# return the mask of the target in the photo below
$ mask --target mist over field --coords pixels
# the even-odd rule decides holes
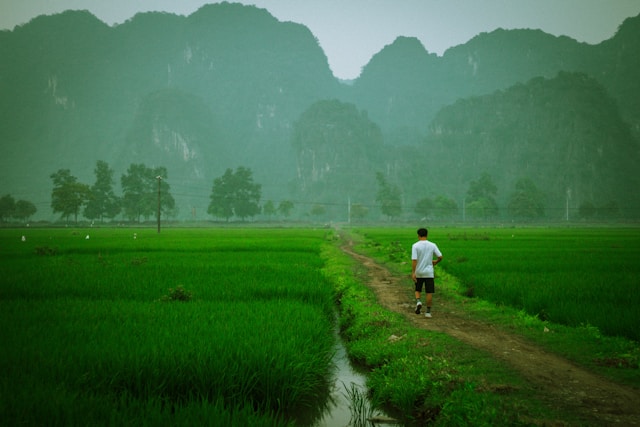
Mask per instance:
[[[188,17],[162,13],[141,13],[121,25],[109,26],[87,12],[73,11],[37,18],[11,31],[0,31],[0,198],[0,221],[50,220],[141,221],[154,219],[161,185],[163,218],[182,220],[310,219],[328,221],[395,219],[474,220],[636,220],[640,215],[639,171],[640,143],[640,15],[623,21],[614,37],[594,46],[535,30],[498,30],[480,35],[437,56],[428,52],[416,38],[400,37],[376,54],[353,82],[334,78],[325,54],[310,29],[300,24],[278,21],[264,9],[225,3],[206,5]],[[70,193],[83,198],[69,208]]]

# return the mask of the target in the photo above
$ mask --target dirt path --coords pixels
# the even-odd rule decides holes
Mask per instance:
[[[417,327],[445,333],[475,347],[486,351],[514,368],[559,409],[566,408],[582,416],[585,422],[591,425],[610,425],[631,426],[640,425],[640,393],[628,387],[611,382],[556,355],[547,352],[520,336],[511,334],[495,328],[488,324],[467,319],[461,306],[457,307],[450,303],[444,303],[434,297],[433,318],[429,319],[414,313],[415,307],[407,296],[406,282],[410,277],[394,277],[387,269],[377,264],[371,259],[353,251],[349,246],[344,246],[343,251],[350,255],[367,268],[368,284],[374,290],[381,305],[393,311],[404,314],[410,322]]]

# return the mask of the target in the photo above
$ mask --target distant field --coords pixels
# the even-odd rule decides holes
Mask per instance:
[[[333,287],[322,276],[321,246],[326,243],[323,230],[165,230],[159,235],[153,230],[96,229],[76,231],[68,229],[4,229],[0,231],[0,368],[4,372],[0,381],[0,410],[7,425],[144,425],[201,425],[203,419],[215,419],[221,425],[282,425],[291,416],[301,419],[319,414],[327,393],[335,340]]]
[[[530,228],[491,229],[477,228],[435,228],[430,229],[429,239],[437,243],[444,256],[444,261],[439,267],[461,280],[470,295],[521,309],[542,319],[573,326],[586,325],[594,326],[607,335],[622,336],[640,341],[640,246],[640,228],[584,228],[578,229]],[[358,231],[377,243],[395,259],[409,260],[411,244],[417,239],[416,229],[363,229]]]

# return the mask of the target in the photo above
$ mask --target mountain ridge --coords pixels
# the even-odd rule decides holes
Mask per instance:
[[[47,209],[51,186],[48,176],[60,168],[68,168],[84,182],[90,183],[96,160],[109,162],[119,176],[131,162],[167,167],[174,191],[187,196],[175,198],[185,214],[195,205],[204,213],[212,180],[229,167],[245,166],[254,170],[256,181],[263,184],[263,200],[286,200],[296,195],[290,190],[297,185],[296,153],[292,143],[294,123],[317,102],[333,99],[352,105],[381,130],[384,146],[372,159],[369,187],[375,189],[375,171],[386,171],[390,179],[415,181],[415,177],[389,166],[390,158],[407,165],[432,143],[443,144],[434,134],[432,122],[458,100],[487,95],[499,110],[500,92],[540,77],[553,81],[560,72],[582,73],[596,80],[607,92],[623,121],[608,119],[606,125],[628,126],[634,148],[624,154],[637,163],[640,128],[640,88],[635,77],[640,68],[634,49],[640,39],[639,17],[626,19],[614,37],[597,45],[589,45],[564,37],[551,36],[538,30],[501,30],[480,34],[465,44],[448,49],[441,57],[428,52],[416,38],[400,37],[373,56],[358,79],[345,85],[332,75],[325,53],[309,29],[301,24],[278,21],[265,10],[236,4],[207,5],[187,17],[163,13],[140,13],[124,23],[110,27],[87,12],[69,12],[35,19],[11,31],[0,32],[0,57],[12,59],[0,61],[0,111],[6,119],[0,125],[2,144],[0,193],[33,200],[43,214]],[[460,200],[466,185],[484,170],[460,171],[449,168],[447,181],[460,183],[448,196]],[[337,190],[333,196],[308,194],[299,204],[306,205],[319,198],[335,204],[343,204],[346,196]],[[637,196],[627,200],[614,187],[607,192],[626,205],[638,206]],[[407,215],[414,201],[423,196],[415,189],[405,195]],[[503,179],[500,172],[501,191],[507,193],[515,177]],[[616,165],[603,164],[605,176],[618,176]],[[597,101],[567,107],[598,110]],[[448,159],[467,155],[450,145]],[[620,137],[607,143],[629,145],[629,139]],[[360,202],[374,206],[373,194]],[[548,158],[549,163],[558,164],[558,159]]]

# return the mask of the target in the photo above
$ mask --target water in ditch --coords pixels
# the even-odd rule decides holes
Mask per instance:
[[[348,390],[353,390],[354,386],[364,397],[366,394],[366,376],[355,369],[351,363],[347,355],[346,349],[338,333],[337,335],[335,353],[333,361],[335,365],[335,369],[333,385],[331,389],[331,396],[330,403],[327,410],[323,415],[321,419],[316,422],[313,427],[371,427],[384,425],[386,427],[401,427],[401,424],[386,421],[384,422],[374,422],[363,420],[363,416],[353,419],[354,415],[351,408],[355,404],[350,400]],[[371,415],[376,416],[378,420],[388,417],[381,411],[376,410]]]

